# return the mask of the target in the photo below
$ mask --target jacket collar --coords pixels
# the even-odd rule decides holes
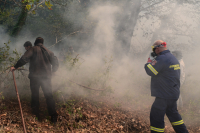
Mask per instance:
[[[42,43],[39,43],[35,44],[35,46],[43,46],[43,44]]]
[[[165,50],[161,52],[160,51],[159,55],[166,54],[164,53],[169,53],[171,51],[167,50]]]

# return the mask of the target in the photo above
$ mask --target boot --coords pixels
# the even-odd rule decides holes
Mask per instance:
[[[51,115],[51,122],[55,125],[57,122],[58,114],[57,113],[53,113],[55,114]]]

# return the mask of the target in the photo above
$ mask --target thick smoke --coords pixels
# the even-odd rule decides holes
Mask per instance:
[[[116,20],[119,20],[118,15],[122,10],[122,6],[109,3],[91,4],[87,13],[77,13],[77,3],[72,3],[70,8],[74,9],[70,14],[63,15],[64,19],[69,19],[76,23],[77,27],[82,27],[82,29],[86,30],[90,29],[92,33],[84,39],[81,33],[72,37],[71,36],[67,37],[61,41],[62,45],[60,49],[64,47],[73,46],[76,54],[71,58],[78,60],[72,68],[71,67],[75,60],[68,60],[68,62],[61,61],[59,70],[52,79],[53,87],[54,92],[62,91],[62,96],[73,94],[84,96],[90,98],[102,99],[109,100],[109,102],[118,103],[129,106],[133,109],[146,108],[150,106],[153,100],[150,95],[150,77],[146,75],[144,68],[147,58],[151,51],[150,47],[153,41],[161,39],[167,42],[167,45],[170,50],[181,50],[183,54],[183,60],[185,61],[186,71],[186,80],[184,84],[181,88],[181,92],[183,96],[183,100],[188,101],[192,100],[197,101],[199,96],[199,92],[198,85],[199,85],[198,76],[200,73],[198,70],[200,63],[198,63],[199,53],[199,39],[198,35],[199,27],[199,15],[189,13],[196,5],[183,4],[181,5],[168,2],[164,2],[153,8],[145,8],[146,5],[142,5],[136,27],[134,29],[131,45],[130,53],[122,58],[118,58],[114,50],[120,50],[118,38],[116,36]],[[2,44],[10,39],[16,45],[11,48],[16,48],[23,53],[23,43],[28,40],[34,42],[36,36],[32,36],[31,31],[23,33],[29,35],[22,38],[13,39],[6,35],[2,34],[4,30],[0,30],[1,35],[0,38]],[[75,84],[69,81],[69,79],[77,83],[96,89],[102,89],[107,88],[107,90],[103,93],[96,91],[91,91]],[[51,49],[59,58],[60,50],[55,49]],[[87,17],[88,21],[84,21],[83,17]],[[48,36],[43,39],[48,40]],[[185,16],[186,12],[189,16]],[[174,7],[177,10],[173,10]]]
[[[105,92],[111,96],[106,98],[115,98],[110,100],[110,102],[116,103],[116,101],[120,103],[126,102],[131,99],[131,101],[137,100],[138,102],[135,107],[142,102],[139,97],[142,95],[149,95],[150,93],[149,82],[150,80],[148,76],[146,76],[144,69],[144,64],[146,60],[135,59],[132,57],[125,56],[119,59],[114,50],[120,51],[121,47],[120,48],[118,44],[120,43],[116,37],[116,29],[115,24],[119,13],[122,10],[120,6],[112,5],[107,3],[105,4],[96,4],[92,5],[88,11],[88,16],[89,22],[94,23],[95,27],[92,35],[86,40],[80,40],[76,38],[67,38],[64,44],[69,45],[70,39],[76,42],[80,45],[88,44],[90,47],[90,52],[81,51],[81,46],[79,50],[80,51],[76,51],[80,58],[80,62],[84,61],[76,71],[67,71],[65,68],[61,69],[58,75],[67,79],[71,79],[76,82],[85,85],[89,86],[95,89],[103,89],[106,87],[110,87],[108,90],[112,92]],[[67,88],[66,93],[72,92],[76,90],[75,94],[84,95],[88,95],[88,90],[75,85],[71,88]],[[57,83],[57,89],[60,83],[55,80],[55,83]],[[91,93],[97,94],[100,93],[95,91]],[[72,46],[77,44],[72,43]],[[66,19],[70,19],[67,16]]]
[[[119,12],[119,8],[115,6],[109,5],[102,6],[98,6],[96,5],[90,9],[90,13],[89,16],[96,21],[97,24],[95,29],[94,36],[94,46],[95,44],[94,51],[95,51],[102,54],[103,55],[112,55],[114,51],[113,50],[114,47],[116,43],[114,27],[115,25],[115,15]]]
[[[131,42],[131,49],[129,55],[119,59],[114,53],[113,48],[117,47],[120,42],[118,42],[115,33],[115,21],[119,19],[117,14],[122,10],[120,6],[114,6],[110,4],[103,4],[91,6],[91,8],[88,13],[91,20],[95,22],[94,34],[87,40],[82,41],[80,40],[76,40],[80,44],[87,44],[92,47],[89,53],[80,52],[80,56],[84,59],[84,62],[78,70],[78,75],[74,75],[70,76],[68,71],[62,70],[66,72],[65,77],[72,79],[77,82],[97,89],[104,89],[100,82],[92,84],[98,76],[98,73],[103,73],[105,68],[103,68],[105,58],[110,59],[112,55],[112,66],[109,72],[111,78],[106,82],[108,86],[111,86],[112,92],[108,100],[107,96],[105,99],[114,104],[119,103],[124,107],[128,107],[134,109],[149,107],[152,103],[153,99],[150,95],[150,77],[145,74],[144,65],[145,64],[148,56],[151,51],[150,47],[154,41],[161,39],[167,42],[168,50],[178,50],[182,51],[186,69],[186,79],[184,84],[181,88],[181,93],[183,98],[185,109],[189,105],[191,106],[190,100],[198,105],[199,90],[198,87],[198,76],[199,74],[198,69],[199,63],[196,62],[199,56],[199,48],[198,44],[199,40],[198,34],[199,24],[198,20],[199,16],[193,14],[193,18],[191,15],[185,16],[192,8],[191,5],[182,5],[175,3],[167,3],[169,6],[160,5],[157,7],[155,12],[149,11],[141,11],[133,35]],[[87,95],[87,90],[84,89],[75,85],[73,89],[77,88],[76,94],[83,95]],[[189,119],[189,117],[184,116],[185,119]],[[93,91],[94,95],[98,93]],[[67,94],[70,89],[68,87]],[[174,7],[177,10],[173,10]],[[137,56],[138,53],[141,56]],[[120,49],[120,47],[116,48]]]

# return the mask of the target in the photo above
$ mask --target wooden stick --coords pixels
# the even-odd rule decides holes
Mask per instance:
[[[28,133],[26,131],[25,122],[24,121],[22,109],[20,99],[17,87],[15,78],[14,71],[12,71],[14,83],[17,96],[19,104],[21,115],[23,125],[24,133]]]
[[[73,83],[75,83],[75,84],[87,89],[98,91],[102,91],[106,90],[106,88],[104,89],[94,89],[80,84],[68,79],[65,79]],[[57,74],[56,76],[58,76]]]

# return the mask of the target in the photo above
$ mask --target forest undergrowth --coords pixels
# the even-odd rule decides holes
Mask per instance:
[[[112,73],[113,61],[112,56],[103,58],[103,65],[97,69],[94,70],[92,74],[89,74],[83,78],[82,75],[84,72],[80,70],[85,61],[85,60],[78,55],[74,56],[76,57],[67,56],[66,60],[61,63],[61,70],[67,70],[67,75],[62,71],[52,77],[53,93],[56,103],[56,109],[59,115],[57,124],[53,126],[50,122],[50,118],[47,111],[45,99],[41,90],[40,95],[40,115],[42,116],[41,121],[38,121],[36,117],[31,114],[30,101],[30,91],[28,75],[27,66],[25,66],[23,70],[17,70],[15,71],[17,83],[22,105],[27,132],[56,133],[61,132],[65,133],[66,132],[97,132],[120,133],[124,132],[126,133],[130,132],[137,133],[146,133],[150,132],[149,117],[150,109],[153,99],[145,88],[150,87],[144,85],[140,87],[140,91],[136,93],[132,93],[129,91],[124,95],[120,97],[115,96],[115,90],[111,83],[116,80]],[[20,113],[18,102],[16,96],[12,75],[9,69],[19,58],[21,54],[15,50],[10,52],[9,42],[4,45],[6,46],[0,48],[0,77],[0,124],[0,133],[19,133],[23,132],[23,128]],[[184,98],[189,92],[188,88],[191,84],[189,78],[181,89],[184,104],[184,108],[179,109],[185,123],[191,133],[195,133],[200,132],[200,99],[194,98]],[[165,133],[172,133],[173,130],[167,118],[165,119],[166,125]]]

